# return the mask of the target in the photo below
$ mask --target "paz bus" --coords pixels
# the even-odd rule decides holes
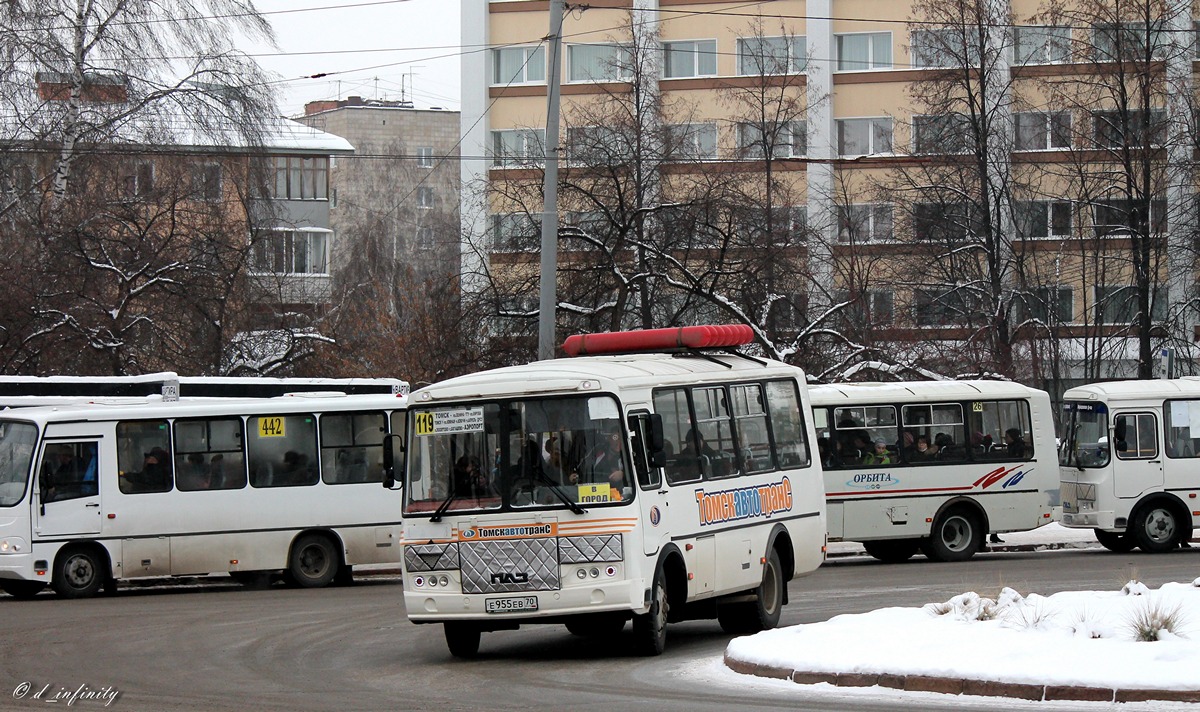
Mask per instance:
[[[820,468],[811,446],[814,439],[804,372],[784,363],[741,355],[731,348],[753,340],[746,326],[705,326],[571,336],[563,346],[571,357],[481,372],[427,386],[412,393],[404,470],[404,598],[410,621],[425,624],[442,623],[450,653],[461,658],[477,655],[482,632],[511,629],[534,623],[564,623],[572,634],[616,634],[630,619],[637,648],[646,655],[663,652],[668,622],[715,617],[726,631],[749,632],[774,627],[787,600],[787,581],[815,570],[824,560],[825,514]]]
[[[876,384],[856,383],[810,386],[814,422],[823,459],[830,541],[861,541],[869,555],[886,562],[906,561],[919,550],[935,561],[966,561],[982,548],[986,533],[1030,530],[1052,522],[1053,491],[1058,488],[1057,459],[1052,410],[1047,392],[1000,381],[925,381]]]
[[[268,582],[277,575],[300,587],[315,587],[351,577],[353,565],[399,562],[400,495],[383,489],[385,434],[402,431],[406,396],[311,393],[272,398],[183,400],[109,399],[93,403],[21,408],[0,412],[0,589],[18,597],[32,597],[48,585],[65,598],[90,596],[122,579],[224,573],[247,584]]]
[[[1136,547],[1145,552],[1166,552],[1190,540],[1200,511],[1200,379],[1188,378],[1107,382],[1071,388],[1063,394],[1061,468],[1062,526],[1093,529],[1100,544],[1113,551],[1126,552]]]

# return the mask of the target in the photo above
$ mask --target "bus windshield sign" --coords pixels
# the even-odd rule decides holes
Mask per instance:
[[[462,433],[480,432],[484,431],[484,413],[483,408],[468,408],[455,410],[422,412],[417,415],[415,421],[415,435],[420,436],[440,435]]]

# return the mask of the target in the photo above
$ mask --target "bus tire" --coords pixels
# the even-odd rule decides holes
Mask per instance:
[[[467,622],[446,621],[444,625],[444,636],[450,653],[455,657],[463,659],[473,659],[477,657],[481,638],[481,631],[478,626]]]
[[[904,539],[902,540],[868,541],[863,543],[866,553],[872,557],[884,563],[902,563],[911,559],[920,548],[920,540],[914,539]]]
[[[969,560],[982,547],[983,531],[978,515],[966,506],[954,506],[947,509],[938,516],[931,531],[930,537],[921,547],[928,558],[938,561],[953,562]]]
[[[1177,509],[1168,500],[1159,498],[1149,501],[1139,506],[1131,520],[1130,531],[1133,540],[1142,551],[1148,553],[1164,553],[1179,546],[1182,534],[1181,522]]]
[[[647,613],[633,616],[633,631],[635,638],[635,646],[638,652],[645,656],[660,656],[665,649],[667,623],[669,612],[669,602],[664,572],[660,566],[656,572],[652,583],[650,608]]]
[[[718,622],[725,633],[739,635],[751,634],[776,627],[781,616],[785,584],[782,566],[777,552],[772,549],[764,565],[762,582],[756,591],[756,600],[752,602],[720,605],[717,610]]]
[[[296,585],[303,588],[315,588],[327,586],[334,578],[340,566],[339,560],[335,549],[328,537],[318,534],[306,534],[298,539],[293,546],[289,562],[288,574],[291,581]]]
[[[1127,553],[1137,546],[1136,542],[1133,539],[1127,532],[1109,532],[1099,529],[1094,529],[1094,533],[1099,543],[1107,550],[1117,553]]]
[[[45,583],[34,581],[0,580],[0,589],[12,596],[19,599],[28,600],[36,596],[39,592],[45,588]]]
[[[51,585],[55,592],[63,598],[81,598],[92,597],[98,593],[108,577],[107,568],[102,558],[94,547],[86,546],[73,546],[65,549],[57,557]]]

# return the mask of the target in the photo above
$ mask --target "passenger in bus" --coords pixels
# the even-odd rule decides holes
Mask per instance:
[[[276,472],[273,484],[278,485],[300,485],[307,484],[310,479],[307,467],[307,457],[303,454],[293,450],[285,451],[283,458],[282,469]]]
[[[455,464],[453,478],[453,484],[456,495],[462,497],[478,497],[494,496],[494,491],[487,477],[482,471],[478,457],[463,455]]]
[[[863,460],[863,465],[883,465],[892,464],[892,458],[886,443],[883,439],[877,439],[874,443],[872,451]]]
[[[542,465],[544,476],[556,485],[576,485],[579,481],[579,475],[577,467],[566,465],[557,433],[551,435],[547,440],[544,447],[545,457]]]
[[[178,475],[179,488],[183,490],[194,490],[209,489],[211,485],[211,477],[209,469],[205,466],[203,454],[199,453],[191,453],[187,455],[186,460]]]
[[[607,482],[611,474],[622,469],[623,465],[621,459],[621,436],[619,432],[613,430],[601,434],[600,439],[596,446],[585,458],[583,464],[583,469],[590,477],[592,482]]]
[[[718,455],[717,451],[710,447],[701,434],[694,429],[689,429],[686,434],[683,448],[680,452],[680,458],[686,468],[693,472],[698,471],[711,474],[711,463]]]
[[[621,501],[632,496],[632,490],[625,478],[623,470],[615,470],[608,476],[608,481],[610,488],[610,500],[617,501]]]
[[[165,491],[170,489],[171,483],[171,476],[169,468],[169,455],[166,450],[161,447],[155,447],[144,455],[143,467],[140,473],[132,473],[139,491]]]
[[[63,444],[47,447],[47,455],[44,462],[40,485],[42,502],[45,503],[74,496],[81,479],[82,469],[76,458],[72,446]]]
[[[936,448],[931,443],[928,435],[922,434],[917,436],[915,445],[913,449],[909,454],[909,461],[915,463],[934,460],[937,452]]]
[[[823,468],[828,469],[837,469],[843,466],[842,458],[840,456],[831,445],[830,439],[823,437],[817,439],[818,450]]]
[[[1010,457],[1017,458],[1025,458],[1025,443],[1019,430],[1015,428],[1010,428],[1005,431],[1004,436],[1007,452]]]
[[[212,456],[209,462],[209,472],[210,488],[215,489],[222,489],[227,487],[225,480],[224,457],[220,452]]]
[[[964,459],[962,449],[955,445],[953,438],[947,433],[942,432],[935,435],[933,443],[936,448],[936,458],[940,460],[951,460]]]

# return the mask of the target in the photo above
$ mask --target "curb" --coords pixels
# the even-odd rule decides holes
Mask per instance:
[[[1196,703],[1200,701],[1200,690],[1121,689],[1117,688],[1018,683],[920,675],[818,672],[803,671],[742,661],[725,654],[723,660],[727,667],[737,673],[774,679],[789,680],[797,684],[814,684],[823,683],[843,687],[866,687],[877,686],[892,689],[957,695],[1003,697],[1036,701],[1069,701],[1130,702],[1162,701]]]
[[[1023,552],[1078,549],[1089,549],[1100,548],[1097,542],[1054,542],[1023,544],[986,544],[978,553],[999,552]],[[865,550],[847,551],[828,553],[826,559],[840,558],[869,557]]]

